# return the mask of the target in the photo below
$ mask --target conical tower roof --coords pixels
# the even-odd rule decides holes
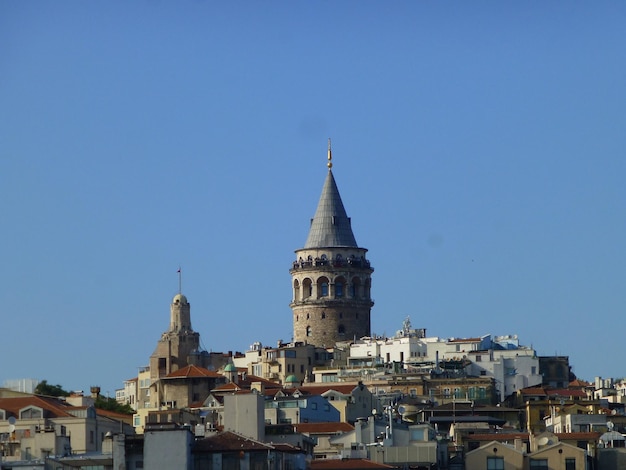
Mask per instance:
[[[332,171],[330,168],[327,177],[325,181],[315,215],[311,222],[311,225],[307,240],[304,248],[347,247],[358,247],[351,226],[351,222],[345,211]]]

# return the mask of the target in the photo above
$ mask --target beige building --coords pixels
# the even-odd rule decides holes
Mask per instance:
[[[488,469],[511,470],[525,470],[525,465],[524,451],[521,445],[515,446],[493,441],[481,447],[467,453],[465,457],[465,465],[467,469]]]
[[[134,434],[134,430],[127,422],[127,417],[99,410],[91,406],[73,406],[60,399],[35,395],[27,395],[0,399],[0,447],[3,462],[12,461],[44,459],[49,456],[57,456],[101,451],[104,438],[107,433],[117,433]]]
[[[370,311],[374,303],[371,298],[371,276],[373,269],[366,257],[367,249],[358,246],[353,233],[350,219],[346,213],[332,171],[331,153],[329,141],[328,160],[329,169],[315,215],[311,222],[309,233],[304,247],[295,251],[296,257],[290,270],[292,281],[292,300],[290,305],[293,312],[294,341],[330,347],[339,342],[369,336],[371,328]]]
[[[288,376],[292,383],[302,384],[314,381],[314,369],[316,365],[325,364],[329,355],[326,349],[317,347],[311,344],[301,343],[291,343],[285,344],[279,341],[276,348],[262,347],[258,342],[243,356],[233,358],[233,363],[239,368],[246,368],[249,374],[282,384],[286,383]]]

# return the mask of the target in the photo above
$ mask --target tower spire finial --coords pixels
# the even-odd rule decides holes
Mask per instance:
[[[182,294],[182,275],[181,268],[180,265],[177,271],[178,274],[179,294]]]
[[[328,161],[327,165],[330,170],[332,167],[332,155],[331,144],[331,140],[329,137],[328,142]]]

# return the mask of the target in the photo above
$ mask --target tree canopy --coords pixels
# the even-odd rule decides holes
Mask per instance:
[[[64,390],[61,385],[56,385],[48,384],[46,380],[42,380],[36,387],[34,391],[35,394],[50,396],[55,397],[66,397],[70,395],[69,391]]]

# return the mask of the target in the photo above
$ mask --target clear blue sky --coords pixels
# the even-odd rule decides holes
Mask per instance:
[[[285,2],[141,1],[1,1],[0,6],[0,142],[2,361],[0,380],[31,377],[79,390],[97,384],[110,394],[147,362],[160,336],[169,326],[169,303],[178,290],[177,268],[183,267],[183,290],[192,305],[192,323],[208,351],[245,351],[255,340],[269,345],[292,336],[290,269],[295,250],[303,246],[325,177],[327,137],[333,139],[334,173],[359,245],[368,248],[373,267],[373,333],[393,335],[407,315],[430,336],[455,337],[514,334],[541,355],[566,354],[581,379],[626,376],[622,350],[626,296],[626,157],[626,2],[480,2],[348,1]]]

